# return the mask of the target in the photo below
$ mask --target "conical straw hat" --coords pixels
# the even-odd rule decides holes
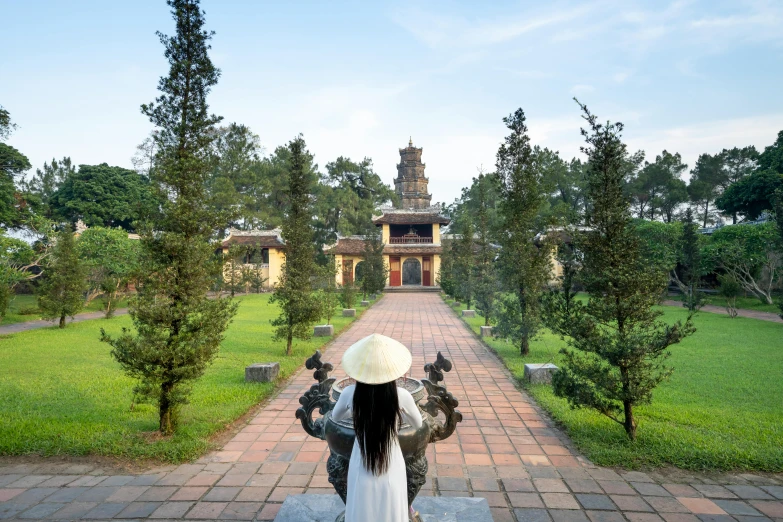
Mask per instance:
[[[405,374],[411,366],[412,358],[410,351],[401,343],[391,338],[378,334],[373,334],[360,340],[348,348],[342,358],[342,367],[348,375],[359,382],[367,384],[379,384],[394,381]]]

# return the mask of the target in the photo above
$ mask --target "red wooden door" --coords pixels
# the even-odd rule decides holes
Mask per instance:
[[[431,257],[422,257],[422,286],[432,286],[431,279]]]
[[[390,269],[390,286],[401,286],[401,268],[400,257],[389,257]]]
[[[353,260],[345,260],[343,263],[343,284],[349,284],[353,283]]]

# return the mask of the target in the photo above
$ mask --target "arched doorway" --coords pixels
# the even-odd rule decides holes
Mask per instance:
[[[417,258],[408,258],[403,262],[402,285],[421,285],[421,264]]]
[[[359,261],[355,266],[355,274],[354,281],[359,284],[362,280],[364,276],[365,262],[363,261]]]

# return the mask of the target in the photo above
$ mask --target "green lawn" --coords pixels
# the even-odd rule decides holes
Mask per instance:
[[[287,378],[319,347],[330,339],[322,338],[296,342],[293,355],[284,357],[284,343],[272,341],[272,327],[268,321],[277,315],[277,308],[269,303],[269,294],[241,296],[239,311],[228,331],[218,358],[194,387],[190,404],[183,408],[181,429],[172,437],[161,440],[156,437],[157,412],[153,405],[137,405],[131,410],[133,381],[122,374],[117,363],[109,355],[110,347],[98,340],[101,326],[114,335],[132,323],[128,316],[71,324],[64,331],[53,327],[0,337],[0,454],[81,455],[85,454],[106,455],[137,459],[150,458],[179,462],[196,458],[213,447],[209,439],[273,392],[275,384],[244,383],[244,367],[250,363],[278,361],[281,366],[281,378]],[[353,319],[339,317],[332,320],[336,332],[347,326]],[[357,306],[357,314],[364,310]]]
[[[9,304],[9,308],[6,315],[0,323],[0,326],[41,319],[40,313],[28,313],[23,315],[19,312],[26,309],[31,310],[37,308],[37,297],[29,294],[23,294],[14,296]],[[84,307],[83,312],[103,311],[103,301],[99,298],[93,300],[88,306]],[[123,300],[119,303],[118,308],[127,307],[127,300]]]
[[[570,409],[565,401],[554,396],[549,385],[526,386],[531,395],[563,426],[582,452],[596,464],[634,468],[671,465],[690,470],[740,470],[783,471],[783,325],[759,320],[740,318],[732,319],[719,314],[699,313],[695,318],[696,333],[671,349],[670,363],[675,369],[674,376],[655,391],[652,405],[638,407],[638,437],[635,443],[628,442],[621,426],[592,411]],[[492,339],[489,343],[517,379],[522,379],[524,363],[559,362],[559,350],[565,343],[548,331],[532,343],[530,356],[522,358],[515,347],[504,341]],[[664,320],[673,322],[686,316],[686,310],[675,307],[664,307]],[[478,317],[465,319],[477,333],[485,319]]]
[[[778,314],[781,311],[777,303],[770,304],[762,303],[758,298],[752,297],[738,297],[736,301],[736,305],[738,309],[743,309],[767,312]],[[705,298],[705,304],[725,307],[725,300],[719,296],[714,296],[710,295]],[[679,301],[683,300],[681,295],[677,295],[675,296],[670,296],[669,299]],[[780,298],[773,295],[773,299],[776,301]]]

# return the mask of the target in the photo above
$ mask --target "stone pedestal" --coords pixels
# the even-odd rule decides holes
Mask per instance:
[[[355,317],[356,315],[356,310],[354,309],[343,309],[342,314],[343,317]]]
[[[273,363],[256,363],[246,367],[245,370],[245,382],[270,382],[274,380],[279,373],[280,369],[279,363],[275,362]]]
[[[550,363],[537,363],[533,364],[524,364],[524,379],[533,384],[546,384],[551,383],[553,374],[558,371],[558,367]]]
[[[413,503],[413,507],[419,514],[422,522],[494,522],[487,500],[479,497],[418,497]],[[279,522],[333,522],[345,509],[343,503],[338,495],[299,494],[301,495],[289,495],[281,507],[274,521]],[[382,514],[379,513],[378,521],[382,520]]]
[[[461,306],[461,303],[459,301],[455,301],[452,305],[452,306],[457,307]]]
[[[370,300],[375,300],[377,299],[377,295],[375,294],[371,294],[369,297]]]
[[[484,338],[487,337],[492,337],[492,326],[481,326],[480,329],[480,337]]]
[[[315,337],[328,336],[332,336],[334,333],[333,325],[318,325],[314,326],[314,330],[313,334]]]
[[[370,302],[366,300],[364,300],[359,304],[363,307],[368,307],[370,304]]]
[[[462,316],[465,317],[471,317],[471,318],[476,316],[476,314],[474,310],[463,310],[462,312]]]

